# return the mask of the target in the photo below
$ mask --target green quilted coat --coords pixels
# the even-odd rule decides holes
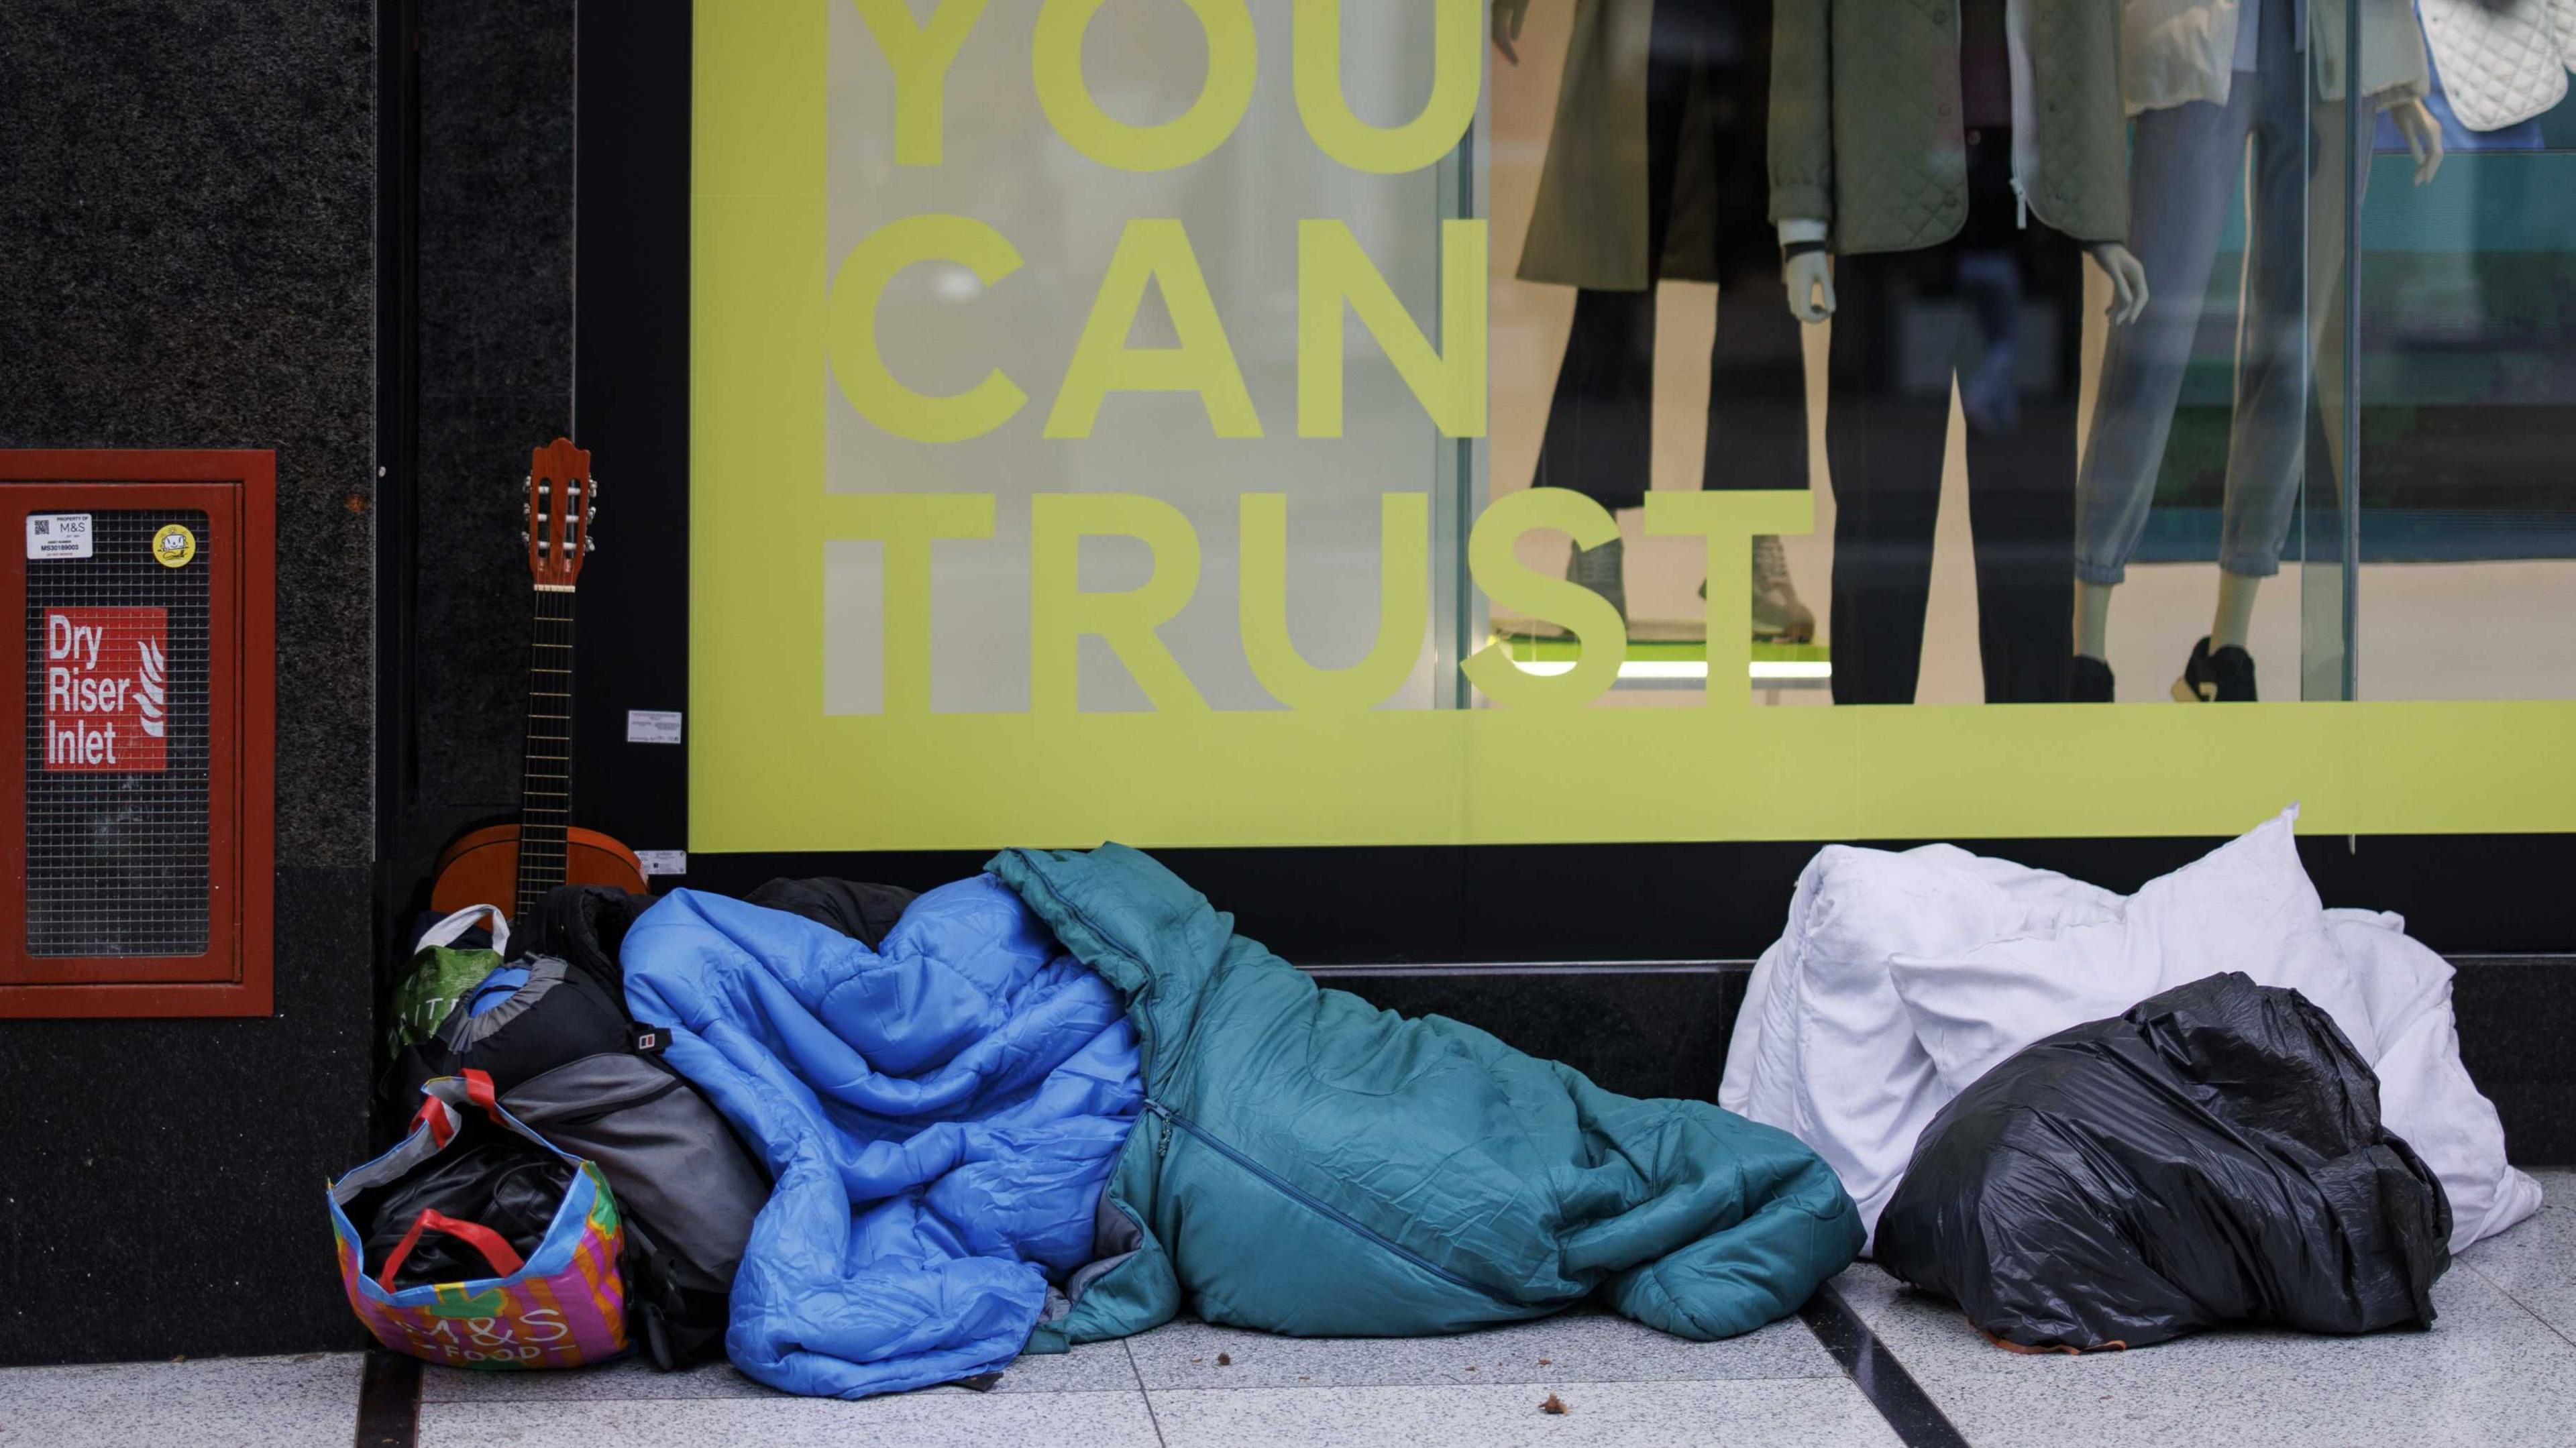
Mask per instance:
[[[1913,250],[1937,245],[1963,229],[1969,204],[1961,97],[1959,0],[1781,0],[1776,13],[1768,142],[1772,220],[1804,219],[1828,222],[1833,251],[1844,254]],[[2024,177],[2031,212],[2052,228],[2083,243],[2121,241],[2127,235],[2127,154],[2118,44],[2121,6],[2113,0],[2023,0],[2032,69],[2032,114],[2038,125],[2036,175]]]
[[[1450,1332],[1553,1313],[1595,1294],[1622,1314],[1680,1336],[1707,1340],[1745,1332],[1788,1314],[1854,1258],[1863,1238],[1855,1208],[1829,1167],[1792,1137],[1696,1101],[1636,1100],[1601,1090],[1573,1069],[1520,1054],[1487,1033],[1437,1016],[1408,1020],[1324,988],[1232,928],[1232,920],[1147,855],[1114,844],[1089,853],[1009,850],[988,867],[1051,927],[1064,946],[1124,993],[1141,1048],[1147,1104],[1112,1173],[1100,1212],[1104,1258],[1076,1276],[1030,1351],[1141,1332],[1191,1307],[1209,1321],[1299,1335],[1399,1336]]]

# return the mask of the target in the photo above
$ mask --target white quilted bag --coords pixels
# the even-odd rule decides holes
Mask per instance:
[[[2421,0],[2420,9],[2435,65],[2456,116],[2470,131],[2493,131],[2523,122],[2555,107],[2569,92],[2569,69],[2576,66],[2576,0]]]

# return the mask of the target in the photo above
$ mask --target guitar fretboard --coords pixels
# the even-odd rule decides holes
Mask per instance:
[[[568,588],[539,587],[534,594],[534,617],[522,776],[514,921],[529,921],[547,892],[567,881],[573,714],[573,592]]]

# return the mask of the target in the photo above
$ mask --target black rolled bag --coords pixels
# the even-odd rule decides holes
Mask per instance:
[[[2347,1335],[2434,1321],[2430,1287],[2449,1265],[2450,1207],[2436,1176],[2380,1122],[2377,1079],[2326,1013],[2293,990],[2263,987],[2235,972],[2209,976],[2036,1043],[1988,1072],[1940,1112],[1920,1138],[1907,1174],[1879,1223],[1875,1257],[1895,1277],[1958,1302],[1974,1325],[2008,1348],[2062,1351],[2138,1347],[2229,1322]]]
[[[590,1054],[626,1051],[633,1031],[619,984],[556,956],[520,956],[461,997],[435,1032],[401,1051],[387,1073],[386,1102],[389,1111],[419,1099],[420,1088],[429,1080],[475,1070],[485,1071],[502,1093],[565,1062]],[[525,971],[526,979],[511,986],[509,972]]]

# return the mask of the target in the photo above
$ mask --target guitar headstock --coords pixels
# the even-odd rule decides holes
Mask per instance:
[[[533,451],[528,483],[527,520],[524,532],[531,575],[538,588],[572,590],[588,553],[596,548],[591,533],[598,487],[590,471],[590,454],[563,437]]]

